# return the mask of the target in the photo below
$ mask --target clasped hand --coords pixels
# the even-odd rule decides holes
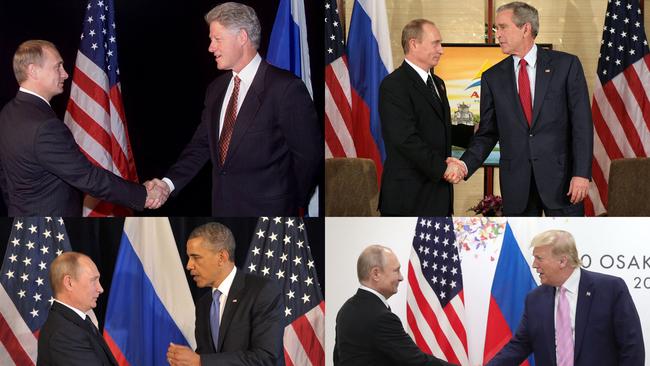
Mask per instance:
[[[465,166],[462,161],[456,158],[452,157],[448,157],[445,162],[447,163],[447,168],[443,176],[444,179],[453,184],[457,184],[458,183],[467,176],[467,170]]]
[[[155,178],[145,182],[143,185],[146,187],[147,193],[147,197],[145,203],[145,208],[152,209],[157,209],[165,203],[168,198],[170,194],[170,190],[168,185],[163,181],[159,179]]]

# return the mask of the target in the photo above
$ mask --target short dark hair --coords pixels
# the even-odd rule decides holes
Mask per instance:
[[[210,222],[197,227],[190,233],[188,240],[199,238],[203,238],[203,245],[214,251],[225,250],[228,254],[230,262],[234,262],[235,250],[236,243],[233,235],[230,229],[221,223],[215,222]]]
[[[415,39],[419,41],[421,40],[424,25],[427,24],[435,26],[435,23],[426,19],[414,19],[405,25],[402,31],[401,43],[405,55],[409,52],[409,47],[408,43],[410,39]]]

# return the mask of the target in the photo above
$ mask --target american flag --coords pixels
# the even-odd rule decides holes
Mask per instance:
[[[23,366],[36,364],[37,354],[37,338],[41,327],[44,323],[53,300],[49,279],[49,266],[54,258],[65,251],[71,250],[63,219],[59,218],[42,217],[38,218],[15,218],[0,273],[0,339],[2,347],[0,347],[0,365],[14,364]]]
[[[258,221],[246,262],[246,270],[251,273],[278,281],[283,293],[285,329],[283,340],[284,346],[285,362],[287,366],[324,366],[324,310],[325,304],[308,241],[304,223],[301,218],[289,217],[262,217]]]
[[[351,106],[352,102],[349,72],[345,52],[345,45],[343,31],[343,27],[341,23],[336,0],[325,0],[325,7],[325,117],[326,157],[357,157],[357,152],[355,147]]]
[[[129,181],[138,181],[137,174],[129,140],[120,87],[115,19],[113,0],[90,0],[86,7],[80,44],[73,73],[72,86],[64,120],[82,151],[90,161]],[[131,210],[86,196],[84,203],[84,216],[128,216]]]
[[[594,126],[594,156],[592,164],[593,180],[590,185],[589,198],[586,203],[586,210],[588,215],[600,214],[606,211],[608,199],[607,194],[610,162],[615,159],[639,157],[646,157],[650,155],[650,60],[648,44],[644,28],[642,15],[638,0],[609,0],[606,12],[597,71],[598,78],[593,95],[592,110]]]
[[[407,329],[419,347],[425,352],[455,364],[468,365],[467,337],[465,328],[463,286],[459,252],[452,218],[439,218],[419,217],[416,226],[408,267],[407,320]]]

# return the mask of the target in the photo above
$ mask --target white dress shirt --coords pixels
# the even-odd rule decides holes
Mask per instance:
[[[377,291],[368,287],[361,285],[360,284],[360,289],[370,292],[376,295],[384,304],[389,310],[390,308],[388,302],[387,304],[387,299],[381,294]]]
[[[262,60],[260,55],[256,54],[250,62],[238,73],[232,71],[232,77],[228,85],[221,108],[219,120],[219,133],[221,133],[227,107],[234,88],[234,77],[237,76],[240,78],[240,83],[237,104],[237,114],[239,114],[242,104],[258,70]],[[169,178],[165,177],[161,180],[167,184],[171,192],[175,191],[175,186]]]
[[[218,289],[221,293],[219,300],[220,302],[219,317],[219,321],[220,325],[226,303],[228,299],[229,292],[233,282],[237,269],[235,265],[228,275],[216,289],[213,287],[212,292],[214,295],[214,291]]]
[[[234,77],[237,76],[241,79],[237,101],[237,114],[238,114],[242,104],[258,70],[262,60],[260,55],[256,54],[252,60],[238,73],[232,71],[232,77],[226,91],[221,109],[219,121],[219,132],[221,133],[228,103],[229,103],[234,87]]]
[[[572,332],[572,336],[575,343],[575,326],[576,312],[578,296],[579,285],[581,273],[580,268],[575,268],[573,272],[565,282],[562,286],[566,288],[566,294],[569,305],[569,310],[570,320]],[[554,322],[556,328],[557,326],[557,311],[560,292],[560,288],[558,287],[555,292],[554,305]]]
[[[47,100],[42,96],[38,94],[37,93],[23,87],[19,87],[19,91],[29,94],[33,95],[41,99],[51,106],[48,100]]]
[[[531,103],[534,107],[536,72],[537,50],[537,45],[533,43],[533,47],[529,51],[524,57],[527,63],[526,70],[527,71],[531,89]],[[518,81],[519,75],[520,62],[521,58],[513,55],[514,67],[516,85],[518,92],[519,85]]]
[[[422,79],[425,85],[427,84],[427,80],[429,75],[431,75],[432,79],[433,81],[433,76],[429,73],[431,72],[429,70],[425,70],[416,65],[407,59],[403,60],[414,69]],[[439,93],[435,82],[433,82],[435,92],[440,99],[440,93]]]
[[[87,316],[87,314],[86,314],[80,310],[65,303],[59,300],[55,299],[54,300],[54,301],[72,310],[78,315],[80,316],[82,320],[85,320]]]

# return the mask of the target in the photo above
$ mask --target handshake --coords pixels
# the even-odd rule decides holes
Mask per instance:
[[[163,181],[159,179],[155,178],[142,183],[146,187],[147,195],[145,203],[145,208],[150,209],[158,209],[165,203],[169,196],[171,192],[169,186]]]
[[[448,157],[445,162],[447,163],[447,168],[443,176],[444,179],[450,183],[455,184],[459,183],[463,179],[467,176],[468,171],[464,163],[460,160],[456,158],[452,157]]]

